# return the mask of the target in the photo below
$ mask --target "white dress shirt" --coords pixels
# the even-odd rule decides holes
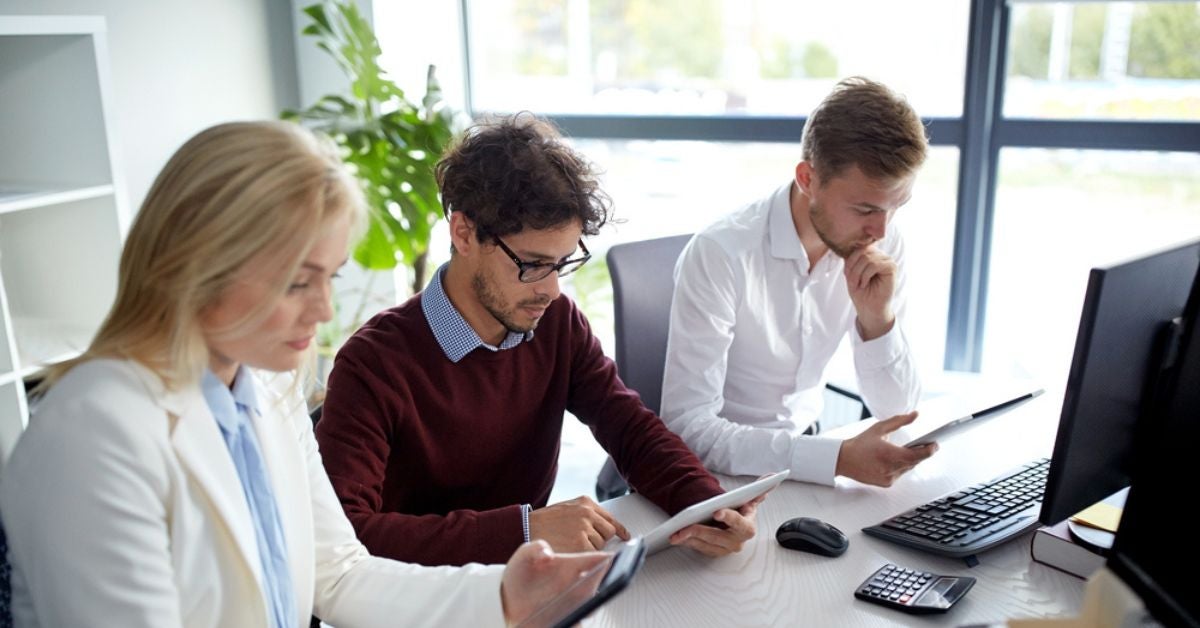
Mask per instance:
[[[920,394],[916,368],[901,328],[904,312],[904,255],[901,236],[891,226],[877,247],[894,260],[899,268],[892,305],[898,321],[886,335],[864,342],[855,328],[856,313],[846,288],[842,258],[828,252],[811,268],[790,214],[790,182],[769,196],[743,208],[701,231],[690,241],[678,261],[663,384],[662,419],[716,472],[741,475],[755,475],[790,468],[790,479],[833,484],[841,440],[801,435],[819,415],[823,404],[824,370],[845,334],[850,333],[858,387],[868,408],[878,416],[888,417],[914,409]]]

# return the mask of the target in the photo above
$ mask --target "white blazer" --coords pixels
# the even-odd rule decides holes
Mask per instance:
[[[131,361],[95,360],[73,369],[47,394],[0,476],[0,511],[8,536],[13,572],[13,610],[17,626],[240,627],[269,626],[254,530],[243,490],[225,443],[197,384],[173,393],[150,371]],[[461,569],[422,567],[369,556],[345,516],[324,471],[310,421],[299,394],[286,394],[291,379],[280,375],[268,386],[259,381],[256,389],[262,414],[253,421],[282,519],[299,621],[305,628],[313,612],[334,626],[503,625],[499,587],[503,566],[469,565]]]

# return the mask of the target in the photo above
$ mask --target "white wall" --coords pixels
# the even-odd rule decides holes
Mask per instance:
[[[0,0],[0,15],[100,15],[106,18],[117,135],[114,141],[127,184],[129,201],[136,212],[155,176],[172,153],[190,136],[213,123],[239,119],[276,118],[281,109],[299,106],[291,4],[286,0]]]

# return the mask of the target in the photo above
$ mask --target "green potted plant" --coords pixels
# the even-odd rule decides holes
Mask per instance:
[[[369,224],[364,237],[353,250],[354,261],[369,271],[390,271],[401,263],[412,269],[411,288],[415,294],[426,282],[428,247],[432,228],[443,215],[433,168],[455,131],[454,114],[444,103],[433,65],[428,68],[425,96],[419,104],[411,102],[379,65],[381,49],[370,25],[351,1],[327,0],[302,10],[312,21],[301,32],[316,39],[316,45],[329,54],[350,80],[348,93],[327,95],[306,109],[284,111],[282,118],[301,122],[332,137],[344,150],[343,157],[362,181],[369,207]],[[364,311],[371,298],[368,288],[349,320],[324,334],[326,351],[330,352],[371,313]]]

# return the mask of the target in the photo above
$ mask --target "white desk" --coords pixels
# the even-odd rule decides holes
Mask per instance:
[[[650,557],[627,591],[588,619],[587,626],[777,626],[954,625],[1000,621],[1005,619],[1070,615],[1079,611],[1085,582],[1030,560],[1031,533],[979,555],[980,565],[969,569],[963,561],[924,553],[864,535],[860,529],[974,482],[986,481],[1016,465],[1050,455],[1062,398],[1044,394],[1021,407],[941,444],[941,451],[887,489],[867,486],[840,477],[836,488],[786,481],[758,508],[758,535],[738,554],[713,560],[686,549],[672,548]],[[885,562],[942,574],[972,575],[978,581],[971,591],[947,614],[926,616],[908,615],[853,598],[855,587]],[[840,557],[830,558],[784,549],[774,541],[774,531],[784,520],[799,516],[815,517],[833,523],[851,539],[848,551]],[[604,503],[633,533],[644,533],[667,517],[641,496],[631,495]],[[721,478],[726,488],[743,484],[751,478]],[[862,427],[845,426],[850,433]]]

